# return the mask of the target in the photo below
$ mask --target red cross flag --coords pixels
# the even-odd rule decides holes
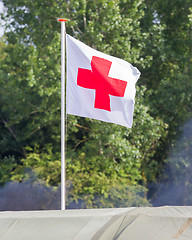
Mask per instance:
[[[118,124],[130,128],[132,125],[136,90],[135,89],[135,85],[140,75],[139,70],[131,65],[131,64],[121,59],[107,55],[92,48],[68,35],[66,39],[67,49],[67,89],[66,110],[68,114],[80,116]]]

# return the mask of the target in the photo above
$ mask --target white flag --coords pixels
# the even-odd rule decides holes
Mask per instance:
[[[136,90],[135,89],[135,85],[140,75],[139,70],[131,65],[131,64],[121,59],[107,55],[92,48],[68,35],[67,36],[66,40],[67,54],[67,89],[66,110],[68,114],[91,118],[107,122],[119,124],[130,128],[132,125]]]

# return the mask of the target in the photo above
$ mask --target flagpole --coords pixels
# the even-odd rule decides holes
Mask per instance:
[[[61,22],[61,210],[65,210],[65,32],[66,34],[65,26],[65,22],[68,20],[61,18],[59,18],[58,21]]]

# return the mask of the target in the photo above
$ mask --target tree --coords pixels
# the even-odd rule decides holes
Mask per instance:
[[[178,0],[174,5],[168,1],[120,0],[116,1],[108,0],[91,1],[87,0],[57,1],[50,0],[45,2],[38,0],[30,1],[22,0],[3,0],[8,10],[5,19],[12,19],[12,31],[7,32],[2,56],[0,69],[1,73],[0,82],[2,87],[0,96],[1,106],[1,146],[7,146],[1,150],[1,160],[14,155],[13,168],[13,175],[7,178],[21,181],[27,178],[23,168],[30,167],[35,171],[39,178],[43,178],[48,184],[57,185],[59,181],[59,163],[60,141],[60,27],[55,18],[62,16],[70,19],[67,24],[67,32],[92,47],[104,52],[124,59],[137,66],[142,71],[142,76],[138,83],[133,129],[128,129],[113,125],[92,120],[71,116],[67,120],[68,125],[67,138],[67,176],[70,187],[69,198],[71,202],[80,201],[89,206],[108,205],[109,201],[116,203],[115,195],[119,190],[122,194],[121,201],[123,205],[124,193],[132,188],[137,194],[138,184],[142,183],[146,197],[148,183],[156,180],[164,166],[168,148],[175,138],[178,125],[191,115],[191,84],[189,80],[191,76],[191,38],[190,5],[189,1],[185,0],[185,5]]]
[[[154,60],[149,68],[144,71],[144,80],[147,86],[148,91],[148,102],[150,105],[150,113],[153,117],[160,116],[163,122],[167,124],[167,136],[163,139],[160,146],[155,155],[160,163],[160,173],[156,181],[156,190],[151,190],[150,196],[155,199],[155,191],[159,192],[158,187],[162,185],[157,182],[163,183],[163,185],[169,184],[172,181],[178,182],[171,177],[170,171],[166,171],[169,153],[172,148],[175,144],[181,132],[181,127],[185,122],[191,118],[192,107],[191,102],[191,63],[191,49],[192,45],[191,38],[191,5],[190,1],[175,1],[174,2],[158,0],[160,1],[147,1],[147,15],[142,24],[146,28],[151,30],[150,34],[151,38],[147,39],[149,47],[145,50],[152,53]],[[178,199],[175,204],[181,204]],[[165,201],[159,204],[167,204]],[[154,47],[150,48],[152,42]],[[176,158],[173,162],[176,164]],[[153,186],[153,182],[149,184]],[[159,34],[154,35],[155,32]]]
[[[172,142],[178,132],[178,126],[191,116],[191,80],[190,82],[191,74],[191,46],[192,48],[191,39],[191,26],[192,28],[190,17],[191,9],[190,11],[191,4],[189,0],[181,1],[174,1],[174,3],[169,1],[162,1],[160,0],[155,2],[149,0],[147,6],[148,18],[151,16],[151,21],[146,24],[143,22],[144,27],[150,27],[151,33],[151,38],[147,39],[147,41],[153,41],[154,47],[150,49],[151,42],[148,42],[147,52],[152,52],[154,60],[149,68],[144,73],[144,80],[149,88],[153,90],[149,92],[149,101],[151,104],[151,114],[154,116],[160,116],[169,126],[168,142]],[[158,33],[154,36],[155,31]]]

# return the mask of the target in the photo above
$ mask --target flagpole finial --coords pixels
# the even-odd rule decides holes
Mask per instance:
[[[64,22],[68,21],[68,19],[60,18],[59,18],[56,20],[60,22]]]

